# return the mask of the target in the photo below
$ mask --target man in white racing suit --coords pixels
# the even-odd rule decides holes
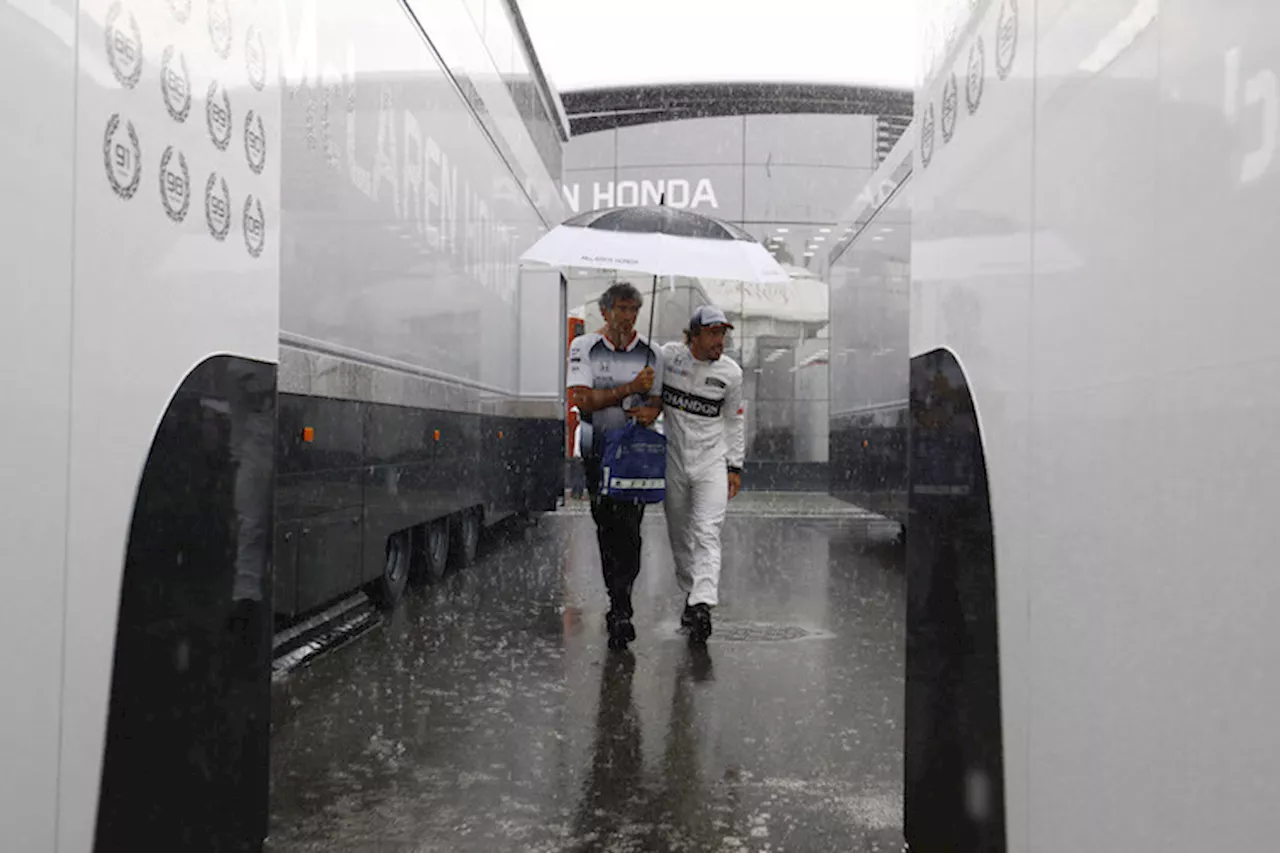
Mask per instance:
[[[739,365],[723,355],[726,332],[732,328],[722,310],[710,305],[698,308],[692,315],[683,343],[668,343],[661,348],[664,371],[662,390],[664,430],[668,443],[666,479],[665,512],[678,583],[686,598],[681,623],[693,642],[704,643],[711,633],[711,610],[718,604],[718,588],[721,565],[721,530],[728,502],[740,490],[745,440],[743,374]]]

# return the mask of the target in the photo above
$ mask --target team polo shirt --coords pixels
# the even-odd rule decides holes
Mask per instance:
[[[586,387],[594,389],[608,389],[629,383],[643,370],[647,362],[655,371],[654,384],[649,396],[659,396],[663,385],[663,365],[660,351],[637,333],[626,348],[617,348],[604,336],[598,333],[588,333],[575,338],[570,344],[566,387]],[[618,405],[581,415],[581,451],[584,457],[598,455],[599,449],[595,436],[625,425],[628,420],[624,409],[636,407],[645,401],[643,395],[630,395]]]

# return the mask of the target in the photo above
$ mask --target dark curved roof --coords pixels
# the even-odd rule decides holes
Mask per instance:
[[[626,126],[699,117],[770,114],[823,113],[911,116],[914,96],[910,90],[855,85],[766,82],[724,82],[719,83],[644,84],[566,91],[560,93],[574,135]]]

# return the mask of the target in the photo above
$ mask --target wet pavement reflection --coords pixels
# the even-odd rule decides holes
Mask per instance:
[[[635,595],[638,638],[627,653],[608,652],[605,643],[605,601],[591,520],[579,513],[545,516],[537,527],[508,524],[477,565],[410,596],[382,628],[317,661],[276,688],[274,695],[271,852],[407,853],[411,851],[900,851],[901,831],[904,578],[892,533],[850,519],[731,515],[725,526],[725,564],[714,634],[705,650],[692,649],[678,631],[679,599],[662,517],[645,519],[643,567]]]

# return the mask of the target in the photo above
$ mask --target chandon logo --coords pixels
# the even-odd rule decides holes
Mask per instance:
[[[695,415],[707,417],[720,416],[723,400],[712,400],[683,392],[670,387],[664,386],[662,396],[664,406],[670,406]]]

